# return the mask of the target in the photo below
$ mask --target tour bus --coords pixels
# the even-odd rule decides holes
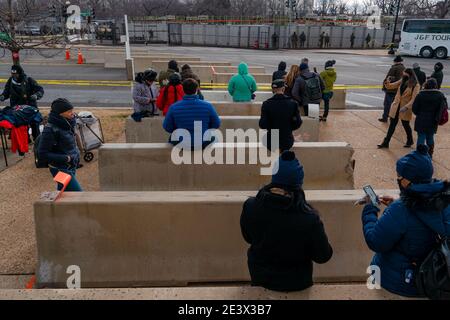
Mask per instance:
[[[441,59],[446,59],[450,50],[450,19],[408,19],[403,22],[403,26],[401,32],[401,39],[398,52],[399,54],[404,55],[420,56],[426,58],[431,58],[435,57]]]

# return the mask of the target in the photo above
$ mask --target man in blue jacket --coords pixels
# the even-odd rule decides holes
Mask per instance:
[[[381,287],[395,294],[410,297],[416,297],[420,296],[415,284],[416,273],[419,266],[435,246],[436,234],[445,237],[450,236],[450,207],[446,201],[442,201],[449,188],[449,182],[433,180],[433,165],[426,146],[420,144],[417,150],[400,159],[397,163],[398,182],[401,193],[400,199],[395,201],[390,197],[381,197],[381,202],[388,205],[382,216],[378,219],[379,208],[368,203],[363,210],[362,217],[364,237],[370,249],[376,253],[371,264],[380,267]]]
[[[47,125],[45,126],[40,138],[38,149],[38,153],[39,157],[48,162],[49,168],[52,175],[54,178],[60,171],[70,175],[72,178],[65,191],[72,191],[70,192],[83,191],[76,178],[76,170],[80,161],[80,153],[76,143],[75,130],[76,123],[73,105],[67,99],[57,99],[52,103]],[[62,189],[62,185],[58,185],[58,190]]]
[[[205,137],[205,132],[210,129],[219,129],[221,122],[217,113],[213,106],[208,102],[200,99],[198,95],[199,86],[196,80],[192,79],[186,79],[183,83],[183,88],[185,95],[183,99],[173,104],[170,108],[163,123],[164,129],[172,135],[176,129],[186,129],[190,134],[191,140],[189,146],[194,149],[200,148],[204,148],[212,142],[208,137]],[[177,140],[171,135],[169,142],[176,145],[184,141],[181,139]],[[195,132],[195,123],[201,123],[201,132]],[[203,136],[195,138],[195,134],[201,134]],[[187,146],[186,141],[182,145]]]

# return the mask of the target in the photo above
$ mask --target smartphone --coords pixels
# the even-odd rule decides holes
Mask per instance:
[[[367,196],[369,196],[369,197],[371,201],[374,206],[378,206],[379,205],[379,201],[378,197],[371,186],[369,185],[367,185],[363,187],[363,189]]]

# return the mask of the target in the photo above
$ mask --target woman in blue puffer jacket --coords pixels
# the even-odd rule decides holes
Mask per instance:
[[[434,247],[436,242],[436,234],[446,237],[450,236],[450,207],[447,200],[443,201],[445,192],[449,190],[449,182],[433,180],[433,165],[426,146],[420,144],[417,150],[400,159],[397,163],[398,182],[401,194],[400,199],[395,201],[389,197],[381,197],[381,202],[389,205],[385,210],[382,216],[378,219],[379,208],[371,204],[367,204],[364,209],[362,215],[364,237],[370,249],[376,253],[370,265],[380,267],[381,287],[395,294],[408,297],[421,297],[415,285],[416,270]]]

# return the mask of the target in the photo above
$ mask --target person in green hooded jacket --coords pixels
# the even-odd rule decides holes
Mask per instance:
[[[233,98],[233,102],[251,102],[253,94],[257,91],[257,86],[256,82],[254,78],[248,71],[248,66],[245,62],[241,62],[238,67],[238,74],[234,75],[230,80],[228,87],[228,91]]]
[[[334,66],[336,62],[335,60],[328,60],[325,65],[325,70],[320,73],[320,77],[321,77],[325,85],[325,89],[323,91],[324,111],[324,115],[320,117],[320,121],[326,122],[329,112],[330,105],[330,101],[334,95],[333,90],[335,81],[336,83],[337,75]]]

